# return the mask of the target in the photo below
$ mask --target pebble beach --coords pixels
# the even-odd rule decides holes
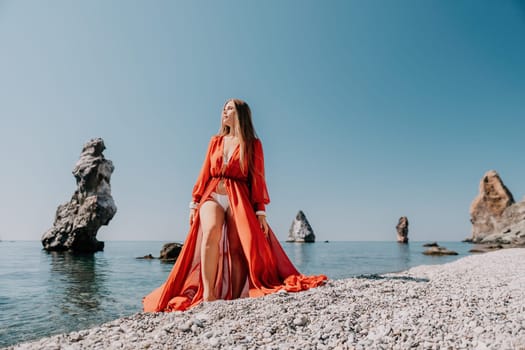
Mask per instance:
[[[447,264],[416,267],[401,273],[365,276],[340,280],[331,280],[324,286],[300,293],[281,292],[260,298],[205,303],[185,312],[161,313],[139,313],[112,321],[90,329],[43,338],[36,341],[14,345],[4,349],[303,349],[525,349],[525,249],[504,249],[494,252],[468,256]]]

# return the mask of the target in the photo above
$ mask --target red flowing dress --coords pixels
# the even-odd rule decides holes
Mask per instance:
[[[211,193],[215,191],[219,181],[223,180],[226,188],[233,220],[227,221],[224,225],[220,245],[219,263],[215,287],[215,295],[220,299],[232,299],[231,277],[237,270],[232,266],[228,242],[228,224],[235,225],[246,261],[248,273],[245,278],[244,288],[241,297],[257,297],[283,290],[294,292],[305,290],[324,284],[327,278],[325,275],[311,276],[302,275],[291,262],[271,229],[266,237],[255,214],[259,210],[264,210],[269,198],[264,173],[264,159],[261,141],[256,138],[253,142],[253,169],[249,175],[243,173],[240,166],[240,151],[237,145],[227,164],[223,161],[224,136],[213,136],[210,141],[206,157],[199,176],[193,190],[193,201],[202,203],[209,198]],[[202,233],[198,209],[188,235],[178,258],[165,283],[143,298],[144,312],[185,310],[203,302],[203,291],[201,275],[201,248]]]

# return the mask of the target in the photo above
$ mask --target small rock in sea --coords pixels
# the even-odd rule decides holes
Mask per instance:
[[[505,248],[500,244],[496,244],[498,245],[477,245],[473,248],[468,251],[471,253],[485,253],[491,251],[502,249]]]
[[[173,243],[168,243],[164,244],[161,250],[159,255],[159,259],[169,262],[173,261],[177,261],[176,260],[182,249],[183,244],[171,242]]]
[[[151,259],[155,259],[156,258],[151,255],[153,254],[149,254],[144,256],[135,258],[138,259],[149,259],[147,260]]]
[[[426,243],[421,246],[425,247],[437,247],[439,246],[437,242],[432,242],[430,243]]]
[[[454,251],[448,249],[444,247],[431,247],[423,252],[423,254],[428,255],[440,256],[441,255],[458,255],[458,253]]]

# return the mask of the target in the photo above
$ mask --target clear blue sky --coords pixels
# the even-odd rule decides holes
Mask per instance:
[[[336,1],[35,1],[0,0],[0,143],[1,165],[0,238],[36,240],[52,225],[56,206],[69,200],[76,186],[71,171],[86,140],[101,136],[107,145],[106,157],[115,163],[111,189],[119,210],[110,225],[99,230],[100,240],[150,240],[183,241],[187,231],[187,204],[210,137],[219,130],[221,105],[230,97],[244,98],[252,107],[255,126],[265,148],[267,178],[272,202],[268,208],[269,223],[283,240],[298,209],[304,210],[320,240],[393,240],[399,216],[409,216],[411,240],[460,240],[470,235],[469,208],[484,172],[496,169],[518,201],[525,193],[524,131],[525,126],[525,1]]]

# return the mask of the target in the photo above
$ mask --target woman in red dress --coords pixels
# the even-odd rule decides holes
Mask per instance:
[[[253,128],[250,109],[246,102],[233,98],[225,103],[222,114],[222,124],[219,134],[211,138],[205,160],[193,191],[193,200],[190,204],[190,230],[181,252],[166,282],[143,299],[144,311],[148,312],[185,310],[204,301],[262,296],[282,289],[295,292],[322,285],[326,280],[327,276],[305,276],[298,272],[285,253],[282,247],[266,221],[265,207],[269,201],[264,172],[264,161],[262,145]]]

